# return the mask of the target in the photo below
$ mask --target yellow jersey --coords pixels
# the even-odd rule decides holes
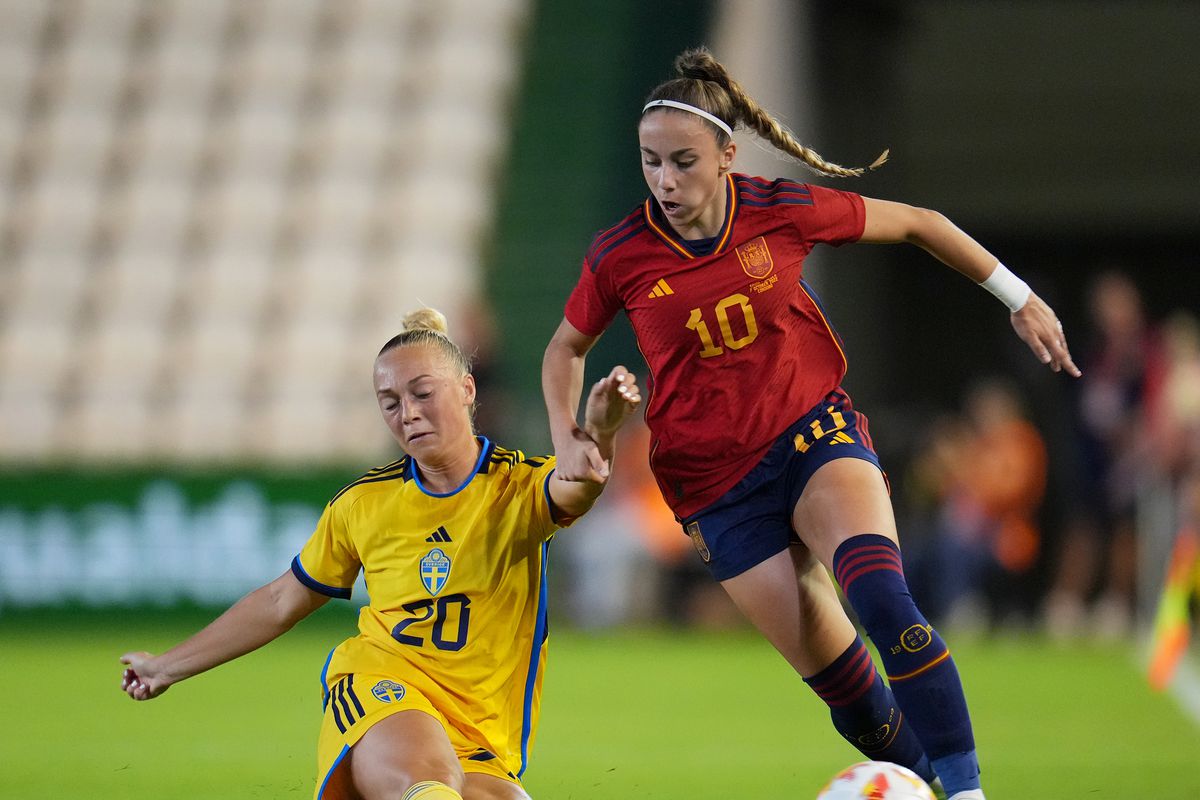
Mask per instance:
[[[330,685],[353,673],[393,676],[428,698],[458,735],[507,765],[518,778],[524,771],[537,722],[547,637],[546,557],[550,537],[568,520],[556,521],[549,495],[549,484],[555,465],[554,457],[526,457],[521,451],[505,449],[480,436],[482,451],[471,475],[456,489],[443,495],[427,490],[410,456],[371,471],[338,492],[327,505],[312,536],[292,562],[292,572],[306,587],[332,597],[349,598],[359,570],[363,570],[370,602],[359,612],[359,634],[338,645],[328,657],[321,679],[327,705]]]

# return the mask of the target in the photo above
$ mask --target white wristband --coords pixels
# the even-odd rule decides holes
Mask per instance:
[[[1017,312],[1025,305],[1031,292],[1030,287],[1001,263],[998,262],[991,275],[979,285],[994,295],[1009,308],[1011,312]]]

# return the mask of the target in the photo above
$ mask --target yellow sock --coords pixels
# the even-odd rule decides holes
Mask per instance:
[[[435,781],[424,781],[415,784],[402,796],[401,800],[463,800],[459,793],[443,783]]]

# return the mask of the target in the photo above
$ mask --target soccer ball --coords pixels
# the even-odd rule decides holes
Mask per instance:
[[[864,761],[850,766],[839,772],[817,796],[817,800],[936,800],[932,790],[920,777],[910,770],[894,763],[878,761]]]

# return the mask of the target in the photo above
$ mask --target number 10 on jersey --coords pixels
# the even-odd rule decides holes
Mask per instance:
[[[739,292],[720,300],[714,310],[722,340],[725,346],[731,350],[738,350],[752,343],[758,337],[758,329],[752,305],[748,297]],[[726,349],[715,342],[700,308],[691,309],[686,327],[697,332],[702,346],[699,354],[701,358],[709,358],[722,355]],[[740,336],[735,335],[730,320],[731,309],[739,309],[744,322],[746,333]]]

